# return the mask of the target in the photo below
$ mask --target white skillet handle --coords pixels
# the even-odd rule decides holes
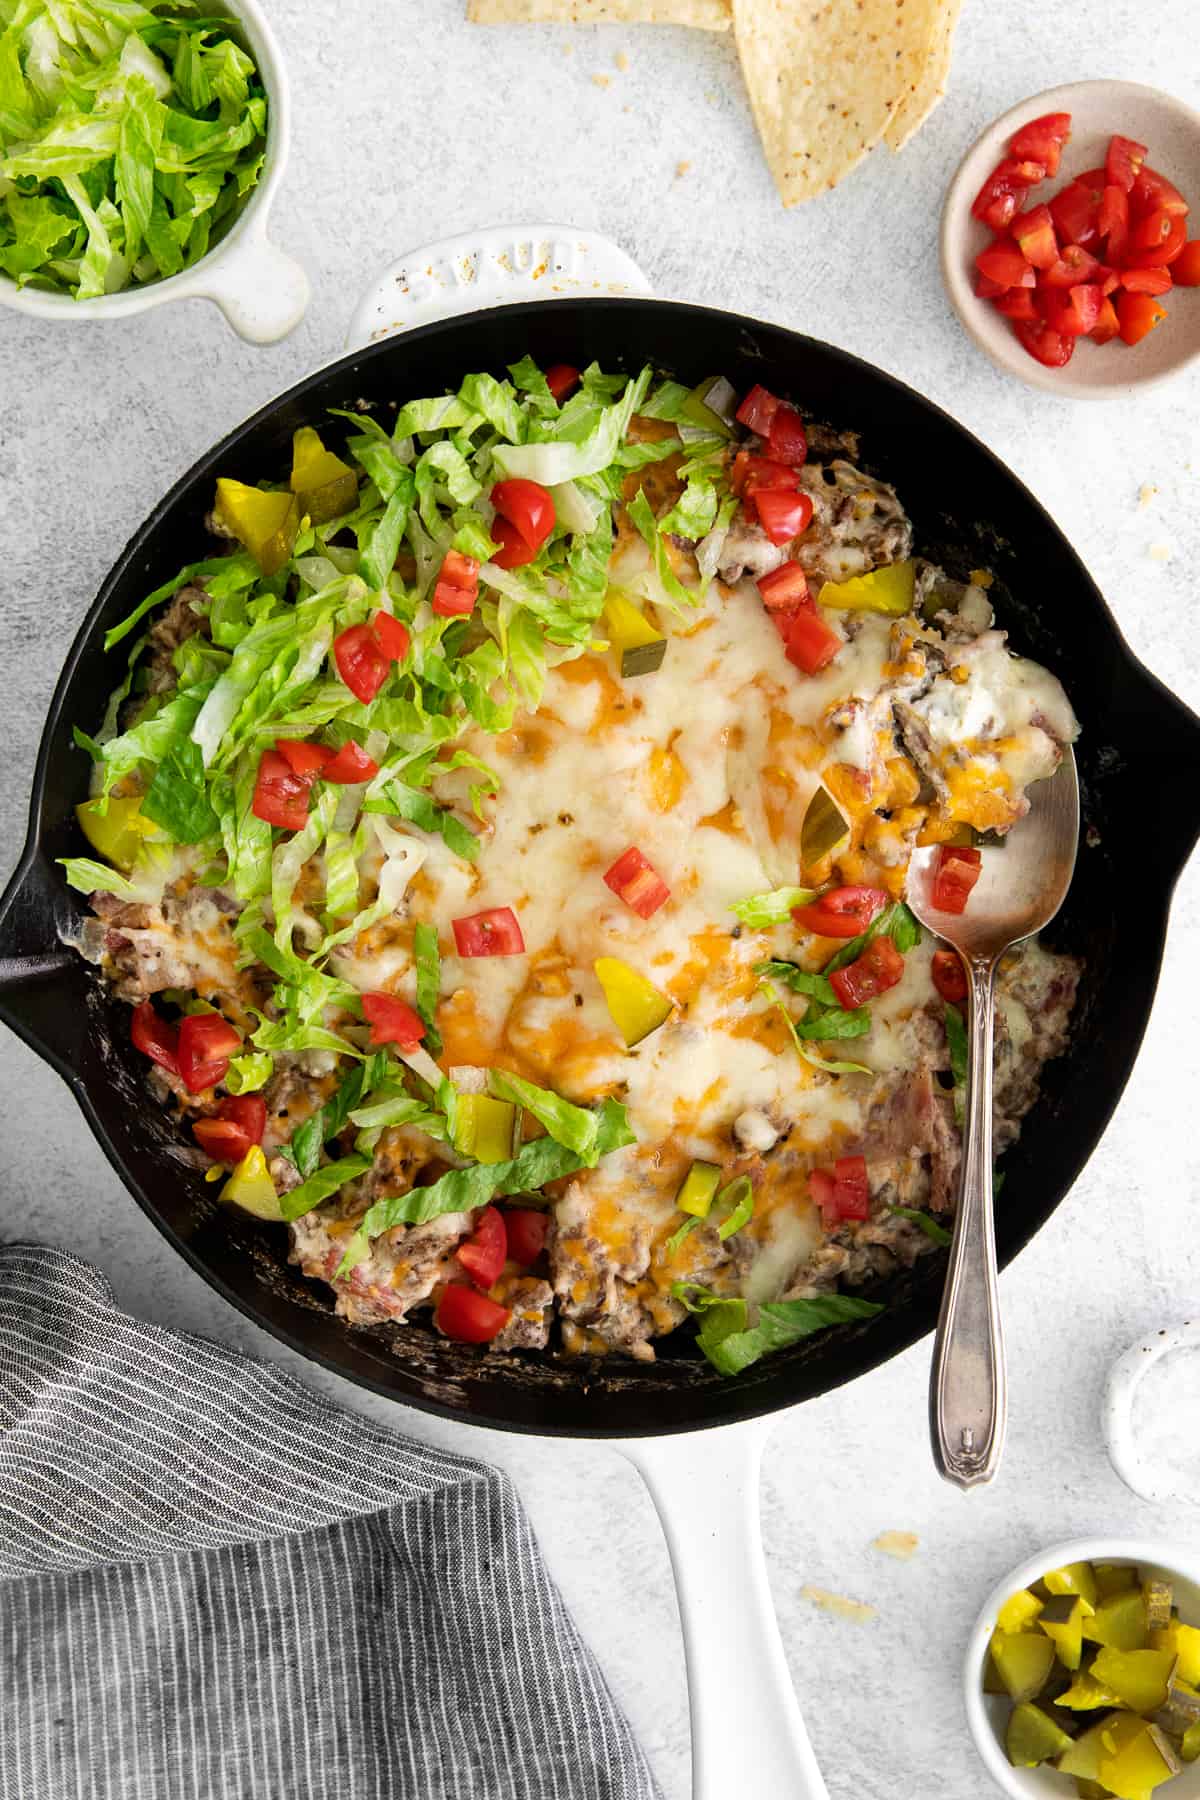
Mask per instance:
[[[517,302],[581,296],[648,295],[650,284],[636,263],[616,244],[601,234],[564,225],[519,223],[476,231],[411,250],[380,271],[356,307],[347,336],[347,350],[354,350],[395,333],[453,316]],[[580,360],[587,360],[583,345]]]
[[[771,1800],[828,1800],[828,1792],[813,1754],[788,1671],[766,1575],[759,1518],[759,1471],[768,1423],[753,1422],[665,1438],[622,1441],[619,1447],[640,1472],[659,1513],[674,1569],[687,1661],[692,1741],[693,1800],[736,1800],[753,1794]]]

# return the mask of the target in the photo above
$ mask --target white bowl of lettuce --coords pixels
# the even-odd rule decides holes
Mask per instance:
[[[0,38],[0,303],[54,321],[126,318],[172,299],[204,297],[217,302],[236,331],[251,342],[274,342],[295,327],[306,308],[309,288],[303,269],[266,238],[267,213],[285,167],[289,132],[288,85],[277,46],[257,0],[238,0],[237,8],[176,0],[20,0]]]

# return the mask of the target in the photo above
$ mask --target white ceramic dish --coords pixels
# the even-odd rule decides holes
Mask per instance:
[[[1030,204],[1039,204],[1084,171],[1102,165],[1109,137],[1116,132],[1148,144],[1148,163],[1176,184],[1194,206],[1188,232],[1200,234],[1200,115],[1174,97],[1145,86],[1115,79],[1073,83],[1032,96],[991,124],[963,159],[948,190],[941,219],[940,251],[942,275],[948,296],[971,338],[997,365],[1028,383],[1065,397],[1098,399],[1120,397],[1142,386],[1166,379],[1200,355],[1200,289],[1182,289],[1165,297],[1169,316],[1137,346],[1127,347],[1117,340],[1103,347],[1082,339],[1070,363],[1062,369],[1043,368],[1019,343],[1010,321],[973,293],[974,259],[994,234],[971,215],[971,204],[987,176],[1007,152],[1008,140],[1020,126],[1046,113],[1064,110],[1072,115],[1072,133],[1057,176],[1032,190]]]
[[[160,281],[80,302],[68,295],[18,287],[8,278],[0,275],[0,304],[35,317],[58,323],[91,323],[126,319],[173,300],[203,298],[218,304],[234,331],[251,343],[266,344],[280,340],[298,325],[307,307],[311,287],[302,265],[276,247],[267,237],[268,213],[286,166],[290,135],[290,97],[287,77],[278,45],[258,0],[237,0],[236,7],[219,0],[205,11],[235,19],[259,68],[268,101],[267,148],[260,178],[243,209],[220,241],[192,268]]]
[[[997,1786],[1015,1800],[1075,1800],[1075,1782],[1050,1768],[1016,1769],[1007,1761],[1002,1736],[1012,1704],[1004,1697],[984,1694],[982,1684],[987,1649],[1000,1607],[1011,1594],[1042,1576],[1046,1571],[1077,1560],[1136,1564],[1143,1572],[1170,1581],[1184,1621],[1200,1621],[1200,1548],[1128,1539],[1094,1537],[1061,1543],[1045,1548],[1010,1572],[988,1596],[967,1647],[964,1677],[965,1704],[969,1726],[979,1754]],[[1195,1762],[1157,1791],[1163,1800],[1200,1800],[1200,1762]]]

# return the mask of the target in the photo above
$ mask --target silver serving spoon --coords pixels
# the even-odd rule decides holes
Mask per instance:
[[[910,863],[907,900],[920,922],[958,951],[966,971],[968,1060],[963,1149],[956,1220],[932,1361],[929,1420],[935,1461],[945,1479],[965,1489],[991,1481],[1000,1463],[1006,1424],[1006,1380],[994,1234],[992,1121],[995,976],[999,960],[1011,946],[1047,925],[1060,908],[1072,878],[1079,836],[1079,793],[1074,753],[1068,748],[1055,775],[1029,788],[1030,811],[1009,833],[1003,846],[982,849],[982,873],[961,916],[934,909],[930,898],[937,848],[917,850]]]

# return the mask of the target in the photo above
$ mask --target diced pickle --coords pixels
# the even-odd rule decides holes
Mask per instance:
[[[1128,1651],[1106,1648],[1098,1653],[1092,1662],[1090,1672],[1094,1680],[1113,1692],[1122,1703],[1134,1712],[1153,1713],[1165,1705],[1169,1681],[1176,1661],[1169,1652],[1145,1649]]]
[[[722,378],[711,376],[699,382],[682,405],[680,417],[689,423],[713,434],[732,439],[733,431],[723,418],[708,405],[707,397],[713,388]]]
[[[626,648],[621,652],[621,674],[623,678],[633,678],[657,671],[664,661],[667,645],[666,638],[659,638],[654,641]]]
[[[1052,1595],[1080,1595],[1094,1606],[1098,1597],[1094,1573],[1090,1564],[1086,1562],[1079,1562],[1048,1571],[1043,1578],[1048,1592]]]
[[[289,492],[270,492],[229,479],[218,479],[215,511],[219,520],[255,559],[264,576],[274,575],[290,558],[299,527],[299,508],[296,496]]]
[[[801,831],[801,862],[803,867],[810,867],[823,859],[849,836],[849,825],[823,784],[817,787],[806,809]]]
[[[1183,1681],[1195,1687],[1200,1687],[1200,1629],[1175,1620],[1164,1629],[1156,1630],[1150,1634],[1150,1648],[1172,1651],[1178,1659],[1177,1675]]]
[[[1070,1688],[1056,1698],[1060,1707],[1074,1711],[1092,1711],[1104,1708],[1118,1707],[1124,1704],[1114,1692],[1095,1678],[1090,1672],[1080,1671],[1076,1676]]]
[[[673,1002],[642,975],[628,964],[616,958],[599,958],[594,965],[594,970],[602,988],[609,1011],[628,1048],[632,1049],[666,1020],[673,1010]]]
[[[1001,1631],[994,1634],[991,1643],[991,1652],[998,1675],[1011,1699],[1018,1704],[1034,1699],[1042,1690],[1055,1662],[1055,1649],[1050,1640],[1039,1632],[1023,1632],[1009,1633]]]
[[[1098,1592],[1101,1599],[1105,1599],[1115,1594],[1138,1586],[1138,1571],[1134,1565],[1097,1562],[1092,1565]]]
[[[685,1213],[700,1218],[707,1216],[722,1178],[722,1169],[717,1165],[697,1161],[692,1164],[676,1198],[676,1206]]]
[[[1010,1633],[1022,1632],[1030,1628],[1043,1609],[1043,1603],[1026,1588],[1011,1594],[1001,1607],[997,1616],[997,1626],[1000,1631]]]
[[[1190,1684],[1183,1681],[1173,1672],[1168,1682],[1166,1702],[1154,1715],[1154,1722],[1170,1736],[1175,1739],[1182,1739],[1191,1727],[1200,1723],[1200,1692]]]
[[[1180,1761],[1165,1736],[1157,1727],[1143,1722],[1138,1732],[1110,1755],[1102,1758],[1098,1778],[1112,1793],[1123,1796],[1142,1796],[1148,1794],[1180,1772]]]
[[[1011,1764],[1018,1767],[1034,1767],[1070,1748],[1071,1740],[1045,1711],[1029,1702],[1016,1705],[1009,1718],[1005,1738],[1006,1753]]]
[[[997,1695],[1006,1694],[1007,1690],[1000,1677],[989,1649],[985,1659],[983,1678],[983,1692],[990,1695]]]
[[[308,516],[314,525],[324,524],[354,509],[359,494],[355,470],[325,447],[316,431],[310,427],[303,427],[295,432],[293,439],[293,456],[290,485],[297,498],[300,514]]]
[[[1189,1763],[1200,1759],[1200,1723],[1189,1727],[1184,1734],[1180,1748],[1180,1754],[1183,1761]]]
[[[665,642],[664,636],[647,620],[643,614],[626,596],[615,589],[610,589],[604,601],[604,624],[605,634],[614,647],[623,652],[641,646]]]
[[[140,810],[140,796],[121,798],[110,796],[105,810],[100,810],[102,803],[96,799],[76,806],[76,815],[84,835],[101,856],[127,874],[136,861],[146,837],[157,829],[153,822],[143,817]]]
[[[1142,1589],[1146,1610],[1147,1627],[1149,1631],[1169,1627],[1172,1613],[1172,1591],[1170,1585],[1158,1579],[1148,1579],[1143,1582]]]
[[[507,1161],[514,1155],[518,1118],[516,1106],[509,1102],[481,1094],[461,1094],[457,1103],[457,1118],[454,1142],[459,1153],[484,1164],[495,1164]]]
[[[1139,1588],[1122,1591],[1098,1603],[1092,1616],[1083,1620],[1083,1635],[1085,1639],[1103,1646],[1126,1651],[1141,1649],[1147,1646],[1148,1638],[1144,1598]]]
[[[1076,1793],[1080,1800],[1109,1800],[1108,1790],[1098,1782],[1077,1777],[1076,1784]]]
[[[219,1198],[224,1202],[234,1204],[257,1218],[272,1222],[282,1221],[279,1197],[267,1168],[263,1149],[258,1145],[253,1145],[234,1169],[221,1191]]]
[[[1142,1722],[1129,1714],[1112,1713],[1088,1728],[1057,1760],[1056,1766],[1060,1773],[1091,1781],[1098,1781],[1101,1761],[1139,1733]]]
[[[1075,1671],[1080,1667],[1082,1648],[1082,1631],[1084,1618],[1091,1615],[1093,1609],[1081,1595],[1054,1595],[1046,1602],[1037,1620],[1038,1625],[1054,1642],[1059,1659],[1067,1670]]]
[[[824,582],[817,597],[819,605],[836,609],[869,611],[891,616],[902,616],[912,610],[915,590],[915,564],[908,560],[839,582]]]

